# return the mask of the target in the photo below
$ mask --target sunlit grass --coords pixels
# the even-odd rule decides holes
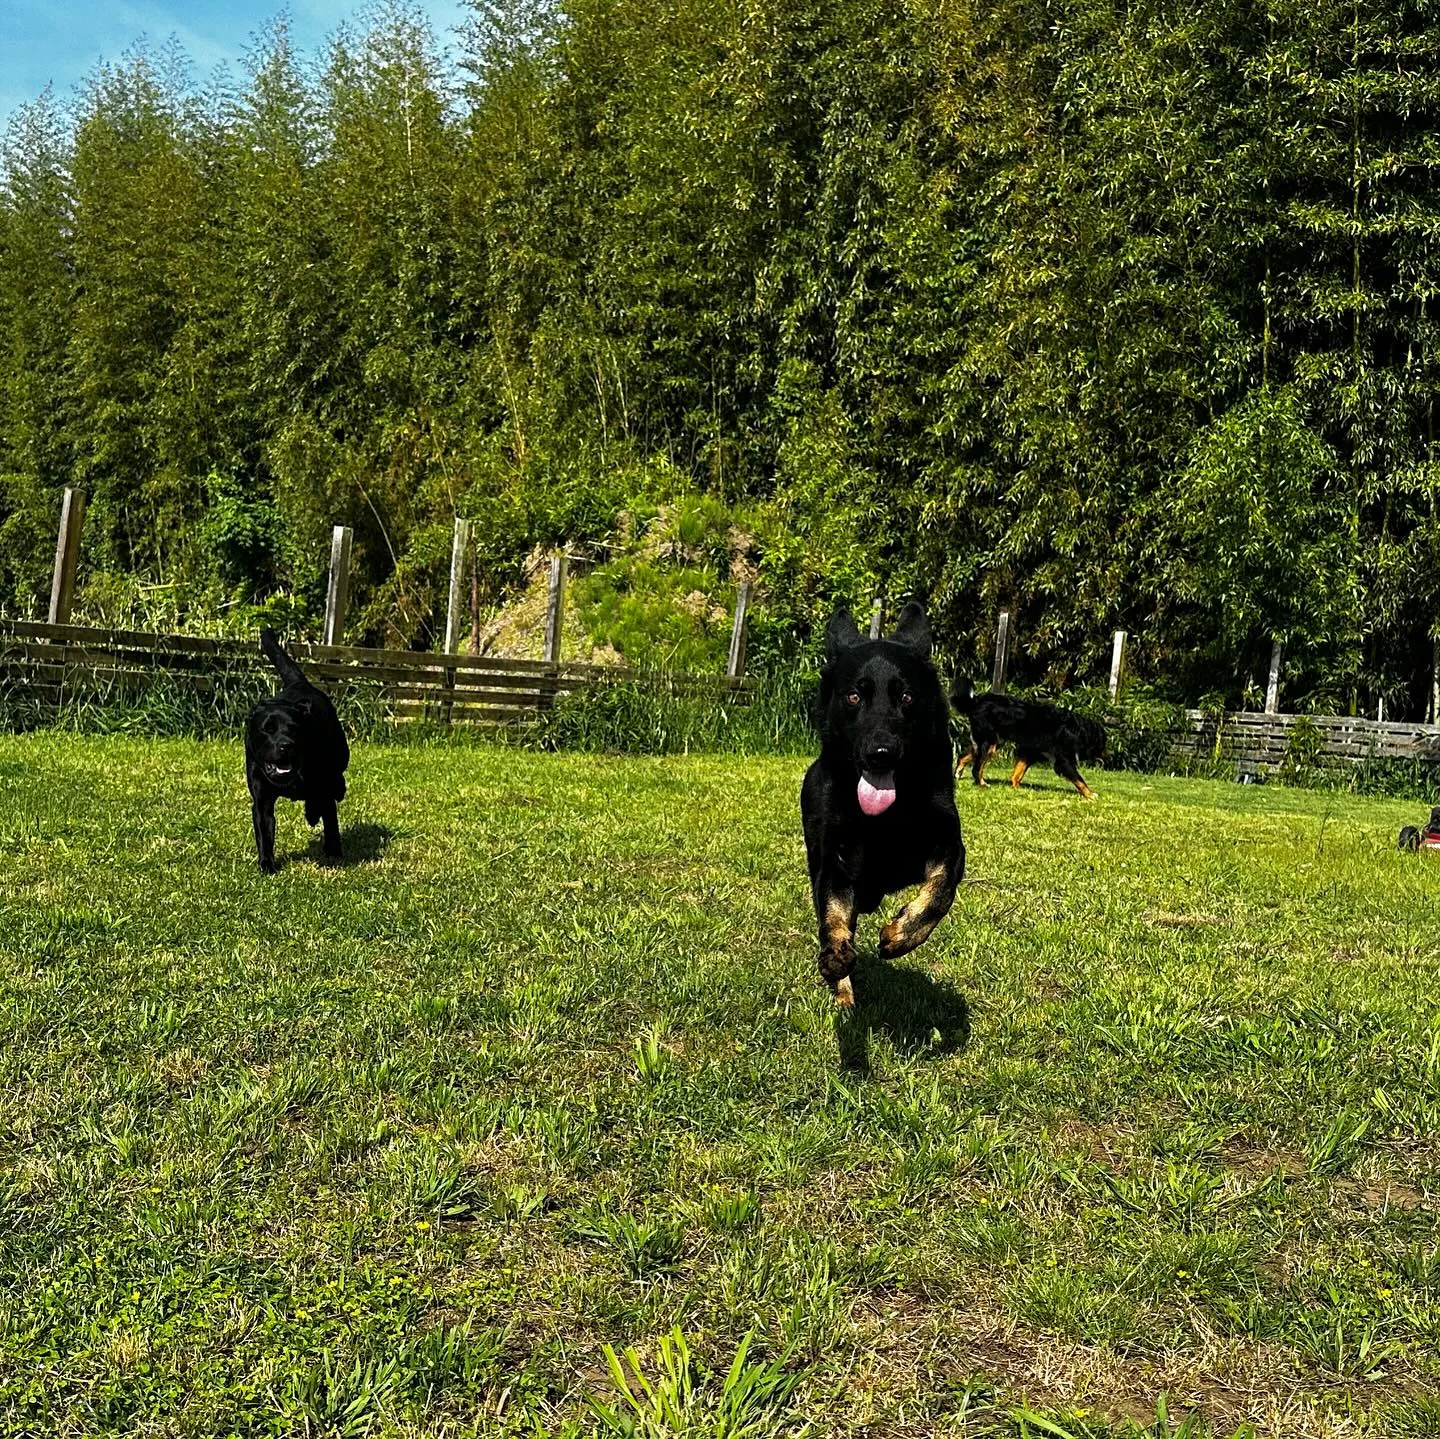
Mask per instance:
[[[0,739],[0,1002],[5,1125],[0,1140],[0,1420],[12,1434],[472,1434],[648,1433],[1099,1434],[1200,1412],[1192,1433],[1427,1434],[1440,1414],[1440,1275],[1435,1226],[1440,1187],[1440,863],[1392,848],[1414,805],[1108,774],[1088,807],[1046,775],[1025,791],[961,789],[970,879],[937,938],[905,963],[861,972],[859,1018],[840,1029],[815,974],[796,801],[801,760],[552,756],[468,747],[360,747],[342,816],[351,862],[323,869],[296,810],[281,807],[278,877],[257,873],[237,745],[37,735]]]

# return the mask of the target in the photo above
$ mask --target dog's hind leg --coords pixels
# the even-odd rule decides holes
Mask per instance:
[[[252,803],[252,818],[259,868],[263,873],[274,873],[278,868],[274,853],[276,826],[273,797],[254,799]]]
[[[961,775],[968,764],[970,764],[974,756],[974,749],[972,747],[959,757],[956,763],[955,771],[957,776]]]
[[[959,882],[964,873],[964,847],[957,837],[953,850],[927,867],[925,880],[917,894],[899,913],[894,920],[881,928],[879,950],[881,958],[890,959],[908,953],[924,942],[952,907]]]
[[[1019,789],[1029,765],[1029,760],[1021,758],[1017,762],[1010,781],[1011,787]]]
[[[838,1004],[845,1008],[854,1008],[854,991],[851,977],[857,962],[854,938],[857,912],[853,890],[847,886],[826,884],[823,878],[816,883],[814,894],[819,924],[819,944],[818,965],[821,976],[834,992]]]
[[[1054,762],[1054,767],[1057,774],[1071,783],[1084,799],[1091,800],[1095,798],[1095,794],[1088,786],[1079,771],[1075,759],[1068,755],[1056,754]]]

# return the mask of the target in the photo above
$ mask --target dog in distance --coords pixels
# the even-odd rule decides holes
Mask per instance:
[[[346,737],[330,698],[307,679],[301,669],[280,644],[274,630],[266,628],[260,634],[260,649],[278,672],[283,687],[274,697],[260,701],[249,714],[245,734],[246,779],[252,800],[252,815],[259,867],[265,874],[277,871],[275,802],[282,798],[304,803],[307,824],[323,824],[323,854],[334,860],[342,859],[342,844],[336,805],[345,797],[349,751]]]
[[[971,744],[957,762],[957,776],[970,764],[975,785],[985,786],[984,769],[1000,742],[1013,744],[1016,760],[1010,783],[1017,790],[1030,766],[1048,759],[1057,774],[1071,783],[1085,800],[1095,797],[1078,769],[1078,760],[1103,758],[1109,746],[1105,729],[1095,721],[1055,705],[992,693],[976,694],[970,679],[956,676],[950,695],[952,706],[969,720]]]

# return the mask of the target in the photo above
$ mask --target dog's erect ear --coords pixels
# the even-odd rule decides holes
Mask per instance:
[[[912,601],[903,608],[896,628],[891,637],[893,641],[912,649],[925,658],[929,657],[931,650],[931,631],[922,606]]]
[[[861,634],[848,610],[842,607],[836,610],[827,623],[825,639],[826,657],[828,661],[832,661],[844,650],[855,646],[863,642]]]

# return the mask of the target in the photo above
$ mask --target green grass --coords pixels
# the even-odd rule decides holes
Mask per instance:
[[[1074,1435],[1145,1432],[1420,1435],[1440,1430],[1440,1014],[1440,863],[1392,848],[1414,805],[1292,790],[1103,774],[1099,803],[1085,806],[1046,773],[1026,792],[962,790],[970,878],[937,938],[904,963],[862,972],[859,1018],[840,1026],[815,976],[792,759],[627,759],[452,746],[359,746],[343,816],[353,861],[322,869],[294,807],[282,807],[279,876],[257,874],[236,745],[38,734],[0,738],[0,1083],[0,1425],[7,1434],[209,1434]]]

